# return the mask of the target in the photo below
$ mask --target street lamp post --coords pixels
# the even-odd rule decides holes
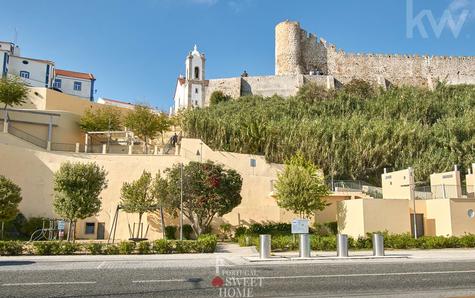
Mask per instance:
[[[180,178],[181,176],[180,183],[180,240],[183,240],[183,161],[180,165]]]

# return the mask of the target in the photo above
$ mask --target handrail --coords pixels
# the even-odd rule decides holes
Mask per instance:
[[[54,113],[42,111],[33,110],[17,109],[11,108],[7,108],[7,113],[8,111],[24,113],[35,114],[51,116],[54,116],[61,117],[61,114]]]

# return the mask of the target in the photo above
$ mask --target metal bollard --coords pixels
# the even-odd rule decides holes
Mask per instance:
[[[338,234],[337,237],[337,256],[340,257],[348,257],[348,235],[344,234]]]
[[[384,239],[383,235],[375,233],[374,235],[373,233],[373,256],[384,256]]]
[[[260,235],[260,255],[259,253],[260,259],[266,259],[270,258],[271,254],[271,235]]]
[[[310,258],[311,255],[310,240],[309,234],[300,234],[299,249],[299,257],[304,258]]]

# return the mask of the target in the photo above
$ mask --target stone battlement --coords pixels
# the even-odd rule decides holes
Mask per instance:
[[[432,87],[436,81],[445,81],[450,84],[475,84],[475,56],[446,56],[395,54],[358,53],[348,53],[314,34],[302,29],[298,22],[286,21],[276,25],[276,44],[275,75],[284,75],[306,74],[314,73],[332,76],[338,81],[344,82],[351,78],[377,81],[383,78],[390,84],[399,85],[412,85]]]

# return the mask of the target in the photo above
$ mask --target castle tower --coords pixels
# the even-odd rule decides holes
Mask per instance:
[[[301,56],[301,30],[299,22],[284,21],[277,25],[275,31],[275,75],[303,74],[303,70],[301,64],[302,57]]]

